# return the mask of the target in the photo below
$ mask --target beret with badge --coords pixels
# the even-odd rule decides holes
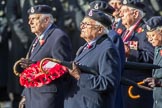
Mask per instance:
[[[104,1],[94,1],[90,3],[89,4],[90,8],[93,9],[97,9],[102,11],[108,14],[112,15],[115,10],[115,9],[106,2]]]
[[[100,23],[106,27],[110,27],[112,23],[112,19],[111,16],[107,15],[101,11],[99,10],[94,9],[91,9],[87,10],[85,17],[88,17]]]
[[[156,16],[152,17],[148,20],[144,26],[145,30],[148,31],[152,31],[159,27],[162,27],[162,16]]]
[[[146,7],[145,6],[140,0],[123,0],[123,5],[125,5],[135,8],[142,10]]]
[[[29,8],[27,12],[29,13],[27,14],[48,14],[52,13],[52,8],[50,6],[46,5],[34,5],[36,6],[32,6],[30,9]]]

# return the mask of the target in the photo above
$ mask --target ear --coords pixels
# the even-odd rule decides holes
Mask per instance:
[[[138,18],[139,16],[139,12],[136,10],[135,9],[133,13],[134,17],[134,18]]]
[[[160,32],[162,35],[162,28],[160,28]]]
[[[49,17],[46,17],[44,20],[45,23],[48,23],[49,21]]]
[[[103,27],[99,27],[98,30],[99,33],[102,33],[103,31]]]

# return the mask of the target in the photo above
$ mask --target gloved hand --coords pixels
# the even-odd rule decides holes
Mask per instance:
[[[162,85],[159,79],[153,78],[154,77],[150,77],[145,79],[144,78],[143,82],[149,84],[147,85],[153,88],[154,87],[162,87]]]
[[[72,64],[72,69],[67,69],[69,70],[69,74],[75,78],[75,79],[79,80],[80,79],[80,75],[81,71],[80,70],[74,62]]]
[[[23,96],[19,103],[19,108],[25,108],[25,100],[26,100],[25,96]]]
[[[33,62],[30,60],[25,58],[21,58],[20,60],[20,64],[21,68],[25,69],[26,68],[30,66]]]

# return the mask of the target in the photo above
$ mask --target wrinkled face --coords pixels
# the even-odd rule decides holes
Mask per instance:
[[[147,32],[147,36],[148,40],[154,47],[157,46],[161,46],[162,44],[162,31],[158,30],[153,30],[155,31],[151,31]]]
[[[39,14],[31,14],[30,16],[29,14],[29,19],[28,23],[30,26],[31,32],[36,34],[37,35],[41,35],[44,31],[46,27],[46,23],[45,19],[42,19],[41,16],[43,15]]]
[[[99,35],[100,35],[100,34],[102,31],[102,27],[98,25],[96,25],[96,22],[94,20],[87,17],[85,17],[81,23],[80,26],[81,32],[80,37],[84,39],[86,39],[84,40],[88,42],[94,39]]]
[[[119,17],[120,7],[121,9],[122,4],[121,0],[111,0],[109,1],[109,5],[111,5],[115,10],[115,12],[113,14],[114,17]]]
[[[120,16],[122,20],[122,24],[127,28],[129,27],[134,23],[136,19],[135,20],[136,14],[137,13],[134,9],[127,7],[129,6],[123,5],[120,10]]]

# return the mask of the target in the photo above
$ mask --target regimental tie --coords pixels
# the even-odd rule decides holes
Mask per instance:
[[[36,43],[37,44],[39,39],[37,38],[36,37],[34,44],[33,43],[31,50],[31,54],[33,52],[35,47],[36,47]]]

